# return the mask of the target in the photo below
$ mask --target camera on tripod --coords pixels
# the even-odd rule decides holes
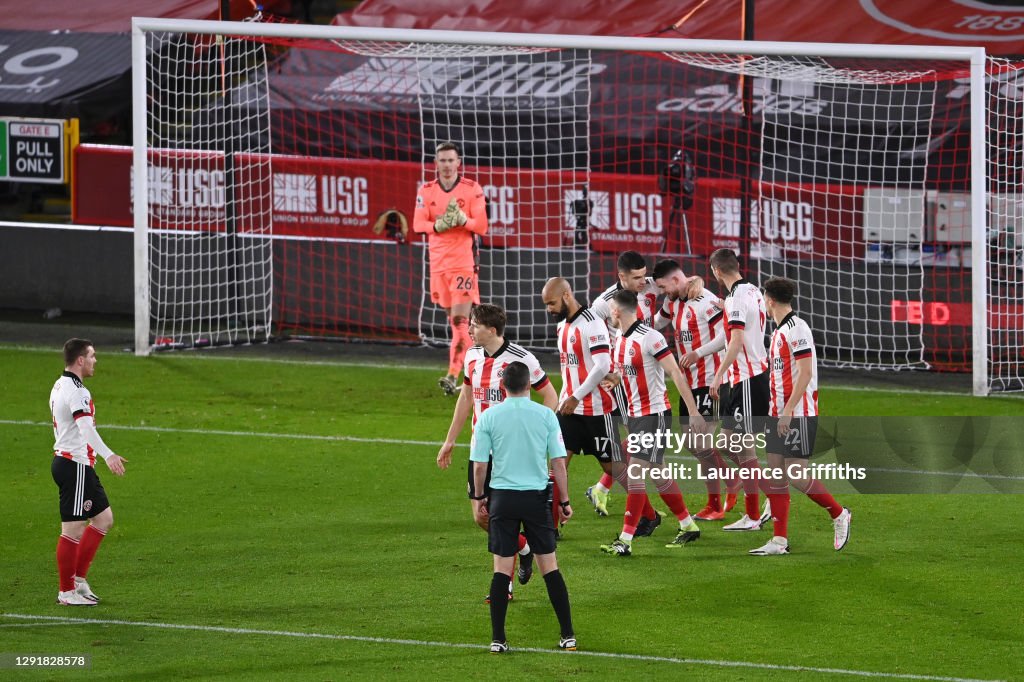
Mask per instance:
[[[589,241],[589,229],[590,219],[594,206],[594,202],[588,198],[588,189],[585,185],[581,187],[582,193],[581,198],[573,200],[569,202],[569,208],[574,221],[574,234],[573,243],[577,246],[586,246]]]
[[[675,152],[658,177],[658,188],[660,193],[672,198],[673,208],[687,210],[692,207],[696,188],[696,171],[692,156],[687,152],[681,149]]]

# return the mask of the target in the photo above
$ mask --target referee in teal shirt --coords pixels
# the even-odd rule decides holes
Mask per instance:
[[[575,650],[576,646],[567,587],[557,565],[555,526],[551,511],[548,460],[557,488],[564,495],[568,489],[565,463],[566,453],[557,419],[553,410],[530,401],[530,374],[525,364],[513,361],[505,368],[502,380],[507,396],[505,400],[483,412],[475,427],[470,458],[474,463],[474,491],[485,491],[477,499],[477,514],[486,508],[489,514],[489,550],[494,556],[494,572],[489,594],[492,635],[491,653],[503,653],[509,651],[504,628],[508,601],[497,596],[507,595],[521,526],[545,581],[549,597],[559,621],[561,632],[560,649]],[[560,501],[562,520],[572,517],[572,509],[567,498]],[[485,490],[484,485],[489,464],[491,468],[490,488]]]

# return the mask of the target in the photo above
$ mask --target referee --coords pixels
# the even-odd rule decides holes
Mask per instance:
[[[507,399],[482,413],[474,431],[470,458],[473,462],[474,480],[473,499],[478,501],[477,514],[489,513],[489,550],[494,556],[494,572],[489,594],[492,635],[491,654],[508,652],[505,629],[508,600],[495,597],[507,594],[521,525],[546,583],[549,598],[559,621],[561,632],[559,648],[574,651],[576,646],[567,587],[557,565],[555,528],[551,509],[548,470],[549,461],[557,487],[565,496],[568,489],[565,462],[566,452],[554,411],[530,400],[530,372],[525,364],[513,361],[505,368],[502,382],[507,394]],[[567,498],[560,501],[562,520],[572,517],[572,509]],[[490,488],[484,489],[489,463],[491,467]]]

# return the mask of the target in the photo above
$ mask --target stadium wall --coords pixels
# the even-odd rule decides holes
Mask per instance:
[[[5,248],[0,251],[0,307],[23,310],[42,310],[58,307],[64,310],[129,315],[133,313],[132,234],[125,229],[69,228],[7,225],[3,227]],[[274,248],[274,262],[349,262],[364,267],[324,269],[321,292],[302,291],[300,281],[274,268],[274,323],[293,328],[315,326],[319,321],[344,319],[354,335],[366,336],[366,330],[376,330],[371,339],[414,341],[418,339],[418,302],[422,294],[423,264],[419,254],[404,253],[402,277],[376,277],[375,302],[404,301],[383,322],[378,306],[353,305],[353,292],[365,291],[369,268],[378,270],[394,263],[397,249],[417,249],[421,247],[374,242],[300,241],[277,239]],[[970,301],[959,294],[970,291],[969,275],[959,270],[910,266],[894,276],[892,266],[862,263],[831,263],[829,268],[814,267],[812,263],[788,265],[785,274],[807,287],[835,286],[838,281],[857,293],[857,302],[889,305],[890,319],[860,323],[864,337],[904,338],[908,333],[921,334],[928,350],[926,360],[941,366],[961,363],[970,358]],[[484,249],[481,253],[481,267],[507,273],[530,272],[530,278],[569,274],[577,291],[587,290],[584,275],[559,272],[557,250]],[[820,343],[829,343],[835,319],[856,317],[856,310],[839,310],[837,304],[824,300],[801,312],[809,316]],[[500,282],[485,298],[501,303],[512,311],[526,304],[540,308],[539,293],[521,290],[516,279]],[[587,295],[591,299],[609,283],[615,270],[615,255],[590,251],[589,260],[594,286]],[[709,277],[704,258],[679,257],[686,272]],[[310,310],[295,303],[315,297],[323,302],[314,319],[302,319],[293,311]],[[905,299],[900,291],[924,290],[925,300]],[[994,312],[992,323],[995,333],[1000,333],[1000,316]],[[942,300],[927,298],[927,292],[944,292]],[[544,338],[552,329],[537,329],[535,334]],[[761,278],[754,266],[751,279]]]

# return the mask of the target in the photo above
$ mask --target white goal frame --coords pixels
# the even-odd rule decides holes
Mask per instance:
[[[132,47],[134,218],[135,353],[148,356],[150,348],[149,216],[147,162],[147,32],[162,32],[278,38],[402,42],[457,45],[650,52],[669,51],[778,56],[958,61],[970,64],[970,106],[972,259],[973,391],[976,396],[989,394],[987,219],[986,59],[985,48],[973,47],[761,42],[478,32],[393,29],[292,24],[204,21],[144,18],[132,18]]]

